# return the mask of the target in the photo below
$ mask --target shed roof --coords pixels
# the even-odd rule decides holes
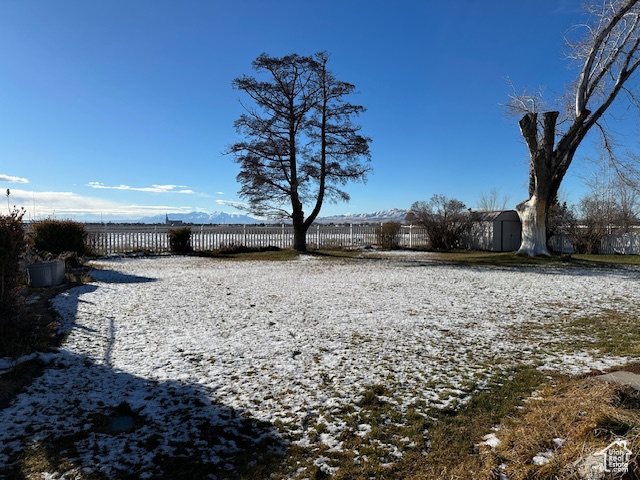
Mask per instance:
[[[506,210],[504,211],[476,211],[472,212],[475,221],[482,222],[491,222],[499,220],[506,221],[519,221],[519,216],[515,210]]]

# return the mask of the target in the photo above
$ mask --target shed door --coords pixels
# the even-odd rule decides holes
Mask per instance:
[[[502,221],[502,251],[513,251],[517,250],[520,246],[521,240],[521,225],[519,221]]]

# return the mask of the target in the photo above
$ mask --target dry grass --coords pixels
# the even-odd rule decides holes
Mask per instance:
[[[485,462],[484,455],[478,447],[484,435],[490,432],[492,428],[510,415],[515,414],[525,398],[542,383],[546,381],[545,377],[533,367],[523,367],[500,379],[488,390],[475,393],[470,401],[457,412],[443,412],[436,417],[436,421],[429,433],[431,444],[427,454],[419,457],[402,459],[404,468],[399,478],[415,480],[447,479],[452,480],[473,480],[494,479],[493,464]]]
[[[640,452],[640,393],[590,378],[580,379],[563,379],[547,386],[516,415],[505,418],[501,423],[497,435],[501,442],[495,450],[483,444],[481,451],[485,471],[496,472],[502,471],[510,480],[536,479],[579,478],[578,469],[580,460],[604,448],[616,439],[627,438],[631,451]],[[537,465],[531,460],[542,452],[553,452],[547,465]],[[554,443],[554,439],[562,439],[563,445]]]

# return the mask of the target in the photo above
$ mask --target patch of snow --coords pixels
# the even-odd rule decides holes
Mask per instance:
[[[332,435],[324,433],[320,435],[320,442],[329,447],[328,451],[333,452],[338,452],[342,451],[342,447],[343,443],[338,440]]]
[[[551,460],[553,457],[553,452],[549,451],[544,451],[546,452],[540,452],[535,456],[533,457],[532,462],[532,463],[536,465],[541,466],[549,464]]]
[[[9,358],[5,357],[0,359],[0,375],[4,375],[23,363],[36,359],[40,359],[46,365],[52,362],[56,355],[52,353],[36,352],[30,354],[21,356],[16,358]]]
[[[553,438],[552,441],[554,445],[556,448],[560,448],[563,447],[566,442],[566,439],[558,438]]]
[[[498,437],[493,432],[482,437],[483,439],[482,445],[483,444],[485,444],[492,448],[496,448],[501,442]]]
[[[339,467],[332,467],[330,464],[330,459],[323,456],[321,456],[314,460],[314,465],[319,467],[322,472],[329,475],[333,475],[338,471]]]

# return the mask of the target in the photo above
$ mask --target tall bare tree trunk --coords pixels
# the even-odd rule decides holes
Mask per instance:
[[[543,119],[540,132],[536,112],[527,113],[519,122],[522,135],[526,142],[530,153],[529,194],[531,198],[515,207],[522,223],[522,240],[520,248],[517,253],[531,256],[550,255],[547,245],[546,225],[549,208],[560,187],[562,181],[572,161],[578,146],[592,124],[585,124],[583,120],[590,113],[587,109],[583,115],[578,116],[565,134],[556,142],[556,124],[559,112],[553,111],[542,113]]]
[[[528,145],[531,158],[530,163],[529,199],[519,204],[516,208],[522,224],[522,238],[521,245],[517,253],[531,256],[550,255],[547,247],[546,224],[548,211],[551,201],[556,194],[566,170],[563,163],[562,158],[554,148],[555,144],[556,123],[559,112],[552,111],[543,114],[542,134],[538,137],[537,113],[528,113],[520,121],[520,128],[523,136]]]
[[[522,224],[522,236],[521,245],[517,253],[532,256],[539,256],[541,255],[550,256],[547,246],[546,229],[546,221],[549,202],[548,199],[541,198],[534,194],[530,199],[519,204],[516,208]]]

